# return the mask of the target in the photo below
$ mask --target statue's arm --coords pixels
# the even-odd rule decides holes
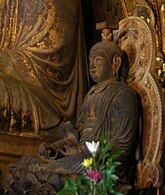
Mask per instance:
[[[76,149],[78,144],[78,132],[75,128],[71,123],[70,121],[66,122],[61,122],[61,123],[54,131],[52,135],[53,138],[54,136],[54,141],[49,143],[44,142],[39,146],[38,151],[39,155],[44,155],[48,153],[48,151],[53,151],[56,153],[60,152],[64,154],[65,155],[71,155],[72,152],[73,154],[73,148]]]

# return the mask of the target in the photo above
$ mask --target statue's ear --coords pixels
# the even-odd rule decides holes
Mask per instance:
[[[120,56],[116,55],[114,55],[112,63],[112,66],[113,74],[117,81],[118,80],[120,79],[120,74],[119,76],[120,73],[119,72],[122,62],[122,60]]]

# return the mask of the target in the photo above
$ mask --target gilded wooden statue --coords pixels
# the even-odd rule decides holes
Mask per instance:
[[[84,40],[82,34],[82,18],[80,2],[76,0],[66,1],[44,0],[32,0],[30,4],[28,0],[1,0],[0,3],[0,90],[0,132],[5,133],[31,137],[39,137],[41,131],[52,130],[60,124],[61,120],[69,120],[74,121],[81,104],[84,95],[87,88],[86,63],[84,48]]]
[[[83,171],[82,161],[90,155],[85,145],[85,141],[97,141],[102,134],[108,138],[108,142],[113,143],[113,150],[120,150],[121,154],[119,160],[121,164],[118,167],[117,173],[120,178],[121,185],[131,186],[131,185],[136,163],[135,155],[138,143],[139,125],[139,97],[136,91],[129,87],[126,81],[129,66],[126,53],[122,51],[118,45],[113,42],[106,40],[104,35],[104,40],[96,44],[91,48],[89,56],[89,64],[90,76],[96,84],[90,89],[85,98],[75,125],[74,127],[71,123],[65,123],[60,127],[63,134],[57,140],[50,144],[44,143],[39,147],[39,152],[38,156],[23,156],[17,163],[10,165],[8,173],[4,177],[4,188],[9,192],[22,190],[22,193],[27,187],[27,183],[30,181],[29,191],[33,190],[37,192],[37,190],[44,190],[45,184],[57,191],[61,189],[64,176],[69,175],[81,174]],[[48,155],[48,150],[54,151],[54,159],[50,159],[50,155]],[[37,180],[40,185],[39,189],[35,188]],[[45,178],[43,182],[41,181]]]

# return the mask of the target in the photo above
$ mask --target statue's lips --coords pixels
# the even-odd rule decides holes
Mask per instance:
[[[90,74],[93,80],[97,79],[97,74],[96,70],[90,70]]]
[[[95,75],[96,74],[96,70],[90,70],[91,75]]]

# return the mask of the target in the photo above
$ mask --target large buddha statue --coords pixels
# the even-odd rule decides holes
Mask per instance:
[[[38,136],[41,130],[52,130],[63,121],[69,120],[74,121],[81,104],[84,95],[87,88],[86,63],[86,59],[84,49],[84,41],[82,32],[82,18],[80,1],[74,0],[67,1],[63,0],[58,1],[54,0],[32,0],[29,4],[29,0],[1,0],[0,3],[0,88],[0,131],[6,133],[23,135],[28,136]]]
[[[24,156],[17,163],[10,166],[9,172],[6,176],[6,189],[9,189],[8,180],[12,183],[10,190],[18,190],[18,186],[25,186],[26,181],[30,181],[32,186],[36,185],[36,180],[43,184],[43,180],[54,188],[58,190],[61,188],[59,177],[66,175],[81,174],[83,171],[82,161],[90,155],[85,145],[85,141],[97,141],[102,134],[107,138],[109,142],[113,144],[113,148],[122,151],[119,160],[121,164],[118,166],[117,173],[120,177],[120,181],[124,184],[130,184],[132,178],[130,173],[134,166],[135,162],[135,153],[137,145],[139,126],[139,101],[137,93],[127,85],[126,80],[128,69],[127,57],[115,43],[105,40],[94,45],[90,52],[89,59],[90,63],[89,65],[90,75],[96,84],[89,91],[86,96],[82,105],[80,113],[74,127],[70,122],[63,124],[63,136],[51,144],[42,144],[39,149],[39,156]],[[49,159],[49,155],[45,152],[50,149],[55,152],[56,155],[54,159]]]

